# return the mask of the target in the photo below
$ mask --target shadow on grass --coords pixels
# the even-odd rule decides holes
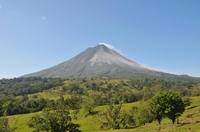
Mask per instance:
[[[199,109],[198,111],[195,112],[186,116],[188,118],[192,118],[193,116],[194,115],[198,113],[200,113]]]
[[[94,115],[98,114],[98,111],[93,111],[88,114],[90,115]]]
[[[141,127],[139,126],[129,126],[124,129],[133,129]]]
[[[18,127],[13,127],[15,128],[12,128],[8,131],[6,132],[14,132],[17,128]]]
[[[186,125],[191,124],[191,122],[183,122],[185,123],[180,123],[176,126],[179,127]]]
[[[188,108],[186,109],[189,110],[197,107],[199,106],[192,106]]]
[[[91,115],[91,116],[95,115],[99,113],[99,111],[93,111],[91,112],[86,114],[85,117],[87,117]]]
[[[200,123],[200,121],[196,121],[195,123]]]

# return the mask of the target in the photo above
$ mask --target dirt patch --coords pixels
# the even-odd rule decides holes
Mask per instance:
[[[12,121],[18,117],[16,114],[15,116],[11,116],[8,120],[9,126],[12,122]]]
[[[193,115],[200,113],[199,109],[198,111],[195,112],[186,116],[188,118],[193,118]]]

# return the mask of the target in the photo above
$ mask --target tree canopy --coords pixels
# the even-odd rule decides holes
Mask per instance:
[[[157,94],[151,99],[152,112],[154,115],[156,120],[158,120],[159,124],[160,124],[163,117],[167,117],[172,120],[173,125],[175,121],[184,111],[186,106],[182,100],[181,96],[177,93],[171,92],[161,92]]]
[[[68,131],[73,132],[80,132],[80,130],[78,128],[80,127],[79,124],[74,124],[71,119],[69,110],[68,106],[66,106],[65,102],[63,97],[62,96],[59,100],[43,110],[42,115],[39,115],[33,116],[31,120],[29,121],[28,126],[32,128],[35,128],[35,131],[39,131],[56,132],[64,132]]]

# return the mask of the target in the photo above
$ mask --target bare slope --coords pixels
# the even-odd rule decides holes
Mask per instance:
[[[125,78],[143,76],[154,76],[161,77],[167,75],[167,74],[160,72],[154,71],[142,66],[139,64],[124,57],[115,51],[108,47],[102,44],[100,44],[95,47],[86,49],[86,50],[69,60],[52,67],[38,72],[26,75],[24,77],[36,76],[41,77],[55,77],[70,78],[74,78],[95,77],[106,77],[121,78]]]

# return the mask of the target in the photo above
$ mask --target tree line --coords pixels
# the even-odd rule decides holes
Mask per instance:
[[[13,96],[17,96],[22,95],[31,94],[44,91],[54,87],[63,85],[63,83],[64,79],[58,78],[50,78],[32,77],[28,77],[26,78],[21,78],[5,79],[1,79],[0,82],[0,94],[10,95]]]
[[[11,115],[19,114],[30,113],[40,111],[44,108],[46,107],[46,106],[50,101],[50,100],[42,98],[39,98],[29,99],[27,95],[22,96],[21,98],[17,97],[2,95],[0,95],[0,116],[6,115],[4,116]]]
[[[177,79],[171,80],[160,78],[136,78],[131,80],[121,79],[108,79],[98,78],[86,79],[88,78],[82,79],[71,79],[51,78],[29,77],[25,78],[2,79],[0,81],[0,94],[2,94],[12,96],[21,96],[45,91],[53,88],[56,89],[60,86],[62,92],[66,92],[69,94],[75,93],[77,94],[84,95],[88,93],[88,91],[94,91],[101,92],[104,94],[106,94],[110,92],[114,92],[122,90],[129,90],[134,91],[141,90],[146,89],[144,88],[151,89],[157,87],[158,87],[163,90],[175,90],[179,91],[185,96],[189,96],[200,95],[199,89],[200,87],[200,80],[194,79],[186,80],[182,79],[184,80]]]

